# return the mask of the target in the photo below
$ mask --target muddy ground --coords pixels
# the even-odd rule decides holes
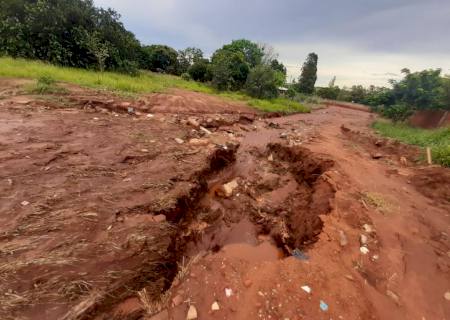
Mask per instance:
[[[375,116],[367,112],[331,106],[311,113],[281,117],[260,114],[242,104],[226,102],[216,97],[181,91],[143,96],[133,100],[102,92],[67,86],[69,94],[30,96],[22,92],[27,81],[6,79],[0,80],[0,319],[184,319],[188,318],[213,319],[450,319],[450,245],[449,241],[450,199],[450,170],[435,166],[423,166],[421,150],[374,136],[369,127]]]

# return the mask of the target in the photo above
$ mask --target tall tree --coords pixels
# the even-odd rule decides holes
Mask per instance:
[[[301,75],[298,82],[297,86],[297,90],[302,93],[308,94],[312,94],[314,92],[314,88],[317,78],[317,71],[318,55],[315,53],[310,53],[307,58],[303,65]]]

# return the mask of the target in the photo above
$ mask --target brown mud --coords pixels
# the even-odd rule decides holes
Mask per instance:
[[[67,95],[25,96],[21,88],[26,81],[0,80],[0,319],[185,319],[189,309],[195,308],[200,319],[445,319],[450,317],[450,307],[444,295],[450,290],[449,195],[449,169],[423,166],[419,149],[374,136],[369,127],[374,115],[363,111],[332,106],[306,114],[268,118],[239,103],[225,102],[216,97],[182,91],[150,95],[127,101],[120,97],[71,86]]]

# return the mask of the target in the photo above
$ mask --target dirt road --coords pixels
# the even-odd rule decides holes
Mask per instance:
[[[0,82],[2,98],[0,102],[0,223],[0,318],[8,319],[187,319],[329,319],[450,319],[450,245],[449,241],[450,197],[450,174],[448,169],[423,166],[416,162],[420,150],[373,136],[369,126],[374,116],[362,111],[332,107],[305,114],[266,119],[242,105],[221,104],[219,99],[199,94],[178,92],[148,96],[129,102],[110,94],[75,88],[66,96],[24,96],[20,90],[23,83],[9,80]]]

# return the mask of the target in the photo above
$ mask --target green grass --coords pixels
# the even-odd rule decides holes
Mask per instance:
[[[450,167],[450,127],[430,130],[411,127],[405,124],[396,124],[385,121],[376,121],[373,125],[373,127],[377,132],[386,137],[390,137],[408,144],[416,145],[422,147],[431,147],[432,153],[433,161],[445,166]]]
[[[0,77],[22,78],[37,79],[44,77],[50,77],[56,81],[76,84],[81,86],[98,89],[103,89],[116,92],[120,94],[138,94],[158,92],[163,92],[171,88],[178,88],[208,94],[216,95],[225,99],[238,101],[242,101],[255,108],[263,111],[278,112],[309,112],[310,109],[299,103],[283,98],[270,100],[254,99],[242,93],[236,92],[220,92],[205,84],[192,81],[187,81],[175,76],[147,72],[143,72],[137,76],[133,76],[111,72],[107,72],[101,73],[91,70],[73,68],[56,66],[45,62],[20,59],[15,59],[8,57],[0,57]]]

